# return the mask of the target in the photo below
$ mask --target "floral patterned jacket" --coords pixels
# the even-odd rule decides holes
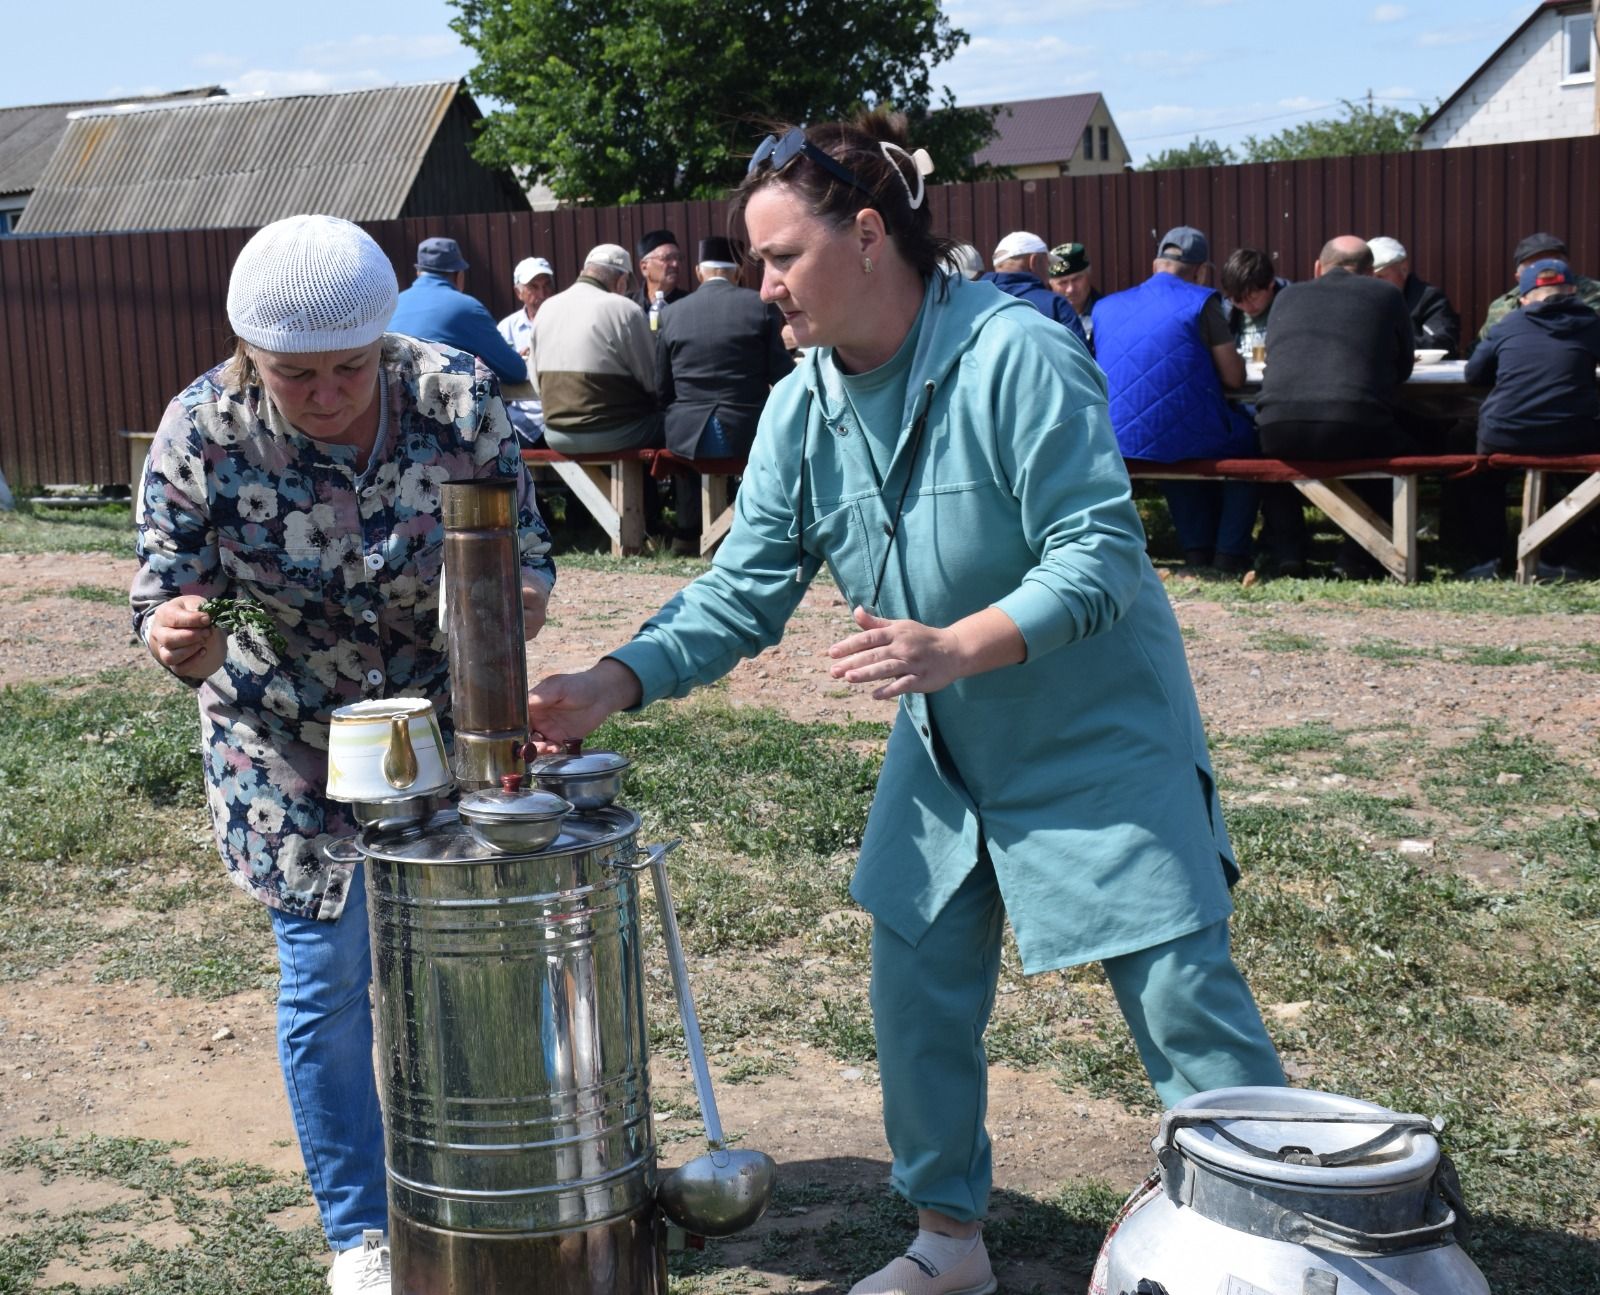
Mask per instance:
[[[381,355],[379,435],[366,467],[358,472],[354,448],[314,442],[294,429],[257,385],[231,394],[221,386],[221,365],[196,380],[169,405],[153,442],[138,504],[137,545],[140,567],[131,591],[134,625],[143,637],[153,608],[180,594],[247,596],[271,613],[287,644],[281,656],[249,635],[230,635],[224,667],[199,684],[202,747],[210,813],[222,856],[235,882],[260,901],[285,912],[332,921],[343,908],[345,870],[325,865],[319,847],[330,837],[355,830],[345,807],[324,798],[331,710],[369,697],[429,697],[449,734],[448,652],[437,614],[444,548],[439,485],[452,478],[517,475],[523,576],[552,588],[555,575],[545,528],[492,372],[471,355],[389,333]]]

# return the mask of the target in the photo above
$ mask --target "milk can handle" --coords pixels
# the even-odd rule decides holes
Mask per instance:
[[[1401,1132],[1440,1134],[1444,1126],[1442,1119],[1415,1114],[1401,1114],[1383,1111],[1362,1112],[1254,1111],[1225,1108],[1192,1108],[1184,1110],[1169,1110],[1163,1114],[1155,1147],[1157,1152],[1175,1145],[1174,1139],[1178,1129],[1208,1124],[1219,1124],[1225,1121],[1242,1122],[1316,1123],[1384,1125],[1386,1130],[1377,1141],[1382,1142]],[[1219,1127],[1218,1132],[1234,1145],[1267,1159],[1281,1159],[1276,1151],[1251,1144]],[[1339,1153],[1332,1153],[1323,1163],[1334,1164]],[[1356,1150],[1370,1150],[1369,1143]]]
[[[356,838],[353,834],[329,840],[321,848],[321,853],[326,861],[337,864],[342,863],[356,864],[362,862],[363,856],[356,843]]]
[[[1410,1249],[1436,1244],[1449,1238],[1456,1230],[1457,1218],[1455,1211],[1447,1206],[1443,1219],[1417,1228],[1387,1233],[1368,1232],[1300,1211],[1288,1212],[1280,1226],[1280,1232],[1284,1240],[1299,1244],[1315,1238],[1334,1247],[1345,1247],[1358,1253],[1374,1251],[1386,1252]]]

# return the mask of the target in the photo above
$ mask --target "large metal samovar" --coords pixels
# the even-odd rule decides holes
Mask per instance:
[[[661,1205],[651,1113],[638,873],[654,865],[665,911],[670,911],[661,858],[671,846],[639,847],[639,816],[617,804],[575,809],[559,796],[519,788],[527,759],[526,682],[515,521],[514,481],[447,482],[444,489],[446,596],[455,734],[451,765],[464,796],[460,807],[429,796],[367,816],[356,846],[365,862],[371,925],[379,1083],[384,1109],[393,1291],[404,1295],[666,1295],[667,1218]],[[518,807],[538,803],[549,843],[523,847],[482,830],[480,813],[509,812],[504,831],[519,831]],[[760,1214],[771,1175],[757,1202],[736,1227]]]

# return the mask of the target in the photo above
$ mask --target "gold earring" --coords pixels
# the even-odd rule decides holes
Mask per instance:
[[[864,273],[869,274],[873,273],[873,266],[870,257],[863,257],[863,267]]]

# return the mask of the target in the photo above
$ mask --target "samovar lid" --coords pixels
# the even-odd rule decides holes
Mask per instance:
[[[439,812],[420,825],[379,831],[363,830],[356,843],[363,854],[375,859],[402,864],[452,864],[503,863],[507,856],[481,844],[453,808]],[[559,835],[544,848],[523,858],[532,858],[579,853],[605,848],[637,835],[641,824],[638,814],[617,805],[570,813],[562,820]]]
[[[1224,1172],[1273,1182],[1331,1189],[1381,1189],[1432,1177],[1440,1157],[1435,1125],[1423,1117],[1400,1114],[1372,1102],[1316,1090],[1264,1087],[1237,1087],[1198,1093],[1178,1103],[1164,1118],[1155,1146],[1158,1155],[1169,1140],[1189,1159]]]

